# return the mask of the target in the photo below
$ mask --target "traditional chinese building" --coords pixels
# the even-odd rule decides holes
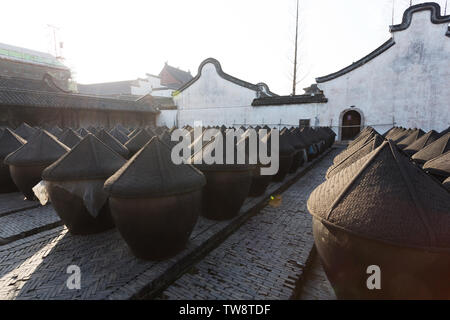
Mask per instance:
[[[111,128],[118,124],[128,127],[149,126],[155,126],[158,110],[147,102],[79,94],[62,89],[57,85],[52,76],[47,74],[40,80],[0,76],[0,126],[15,128],[23,122],[36,126],[44,127],[49,126],[70,127],[74,128],[96,126]]]
[[[200,64],[198,75],[179,89],[174,101],[178,107],[177,119],[178,125],[191,124],[201,120],[204,125],[218,124],[235,125],[249,124],[290,125],[309,124],[313,126],[331,126],[340,139],[351,139],[362,127],[370,125],[380,132],[384,132],[394,125],[406,127],[419,127],[425,130],[445,130],[450,124],[450,70],[448,66],[450,62],[450,15],[442,16],[440,6],[435,3],[423,3],[408,8],[404,13],[401,24],[390,26],[391,38],[366,56],[347,67],[334,73],[316,79],[317,83],[305,89],[305,94],[293,96],[278,96],[272,93],[265,84],[251,84],[226,74],[217,60],[209,58]]]
[[[63,65],[60,61],[50,54],[28,49],[0,43],[0,76],[20,78],[34,80],[42,80],[45,74],[51,75],[57,85],[63,89],[67,90],[69,86],[69,80],[71,77],[71,73],[69,68]]]

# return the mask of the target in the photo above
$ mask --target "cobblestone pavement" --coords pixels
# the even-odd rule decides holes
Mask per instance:
[[[313,247],[312,220],[306,208],[306,203],[310,194],[324,179],[325,173],[338,151],[334,150],[293,185],[252,218],[201,261],[164,291],[159,298],[164,299],[288,299],[294,296],[297,280],[301,277],[306,263]]]
[[[36,201],[32,201],[24,200],[25,196],[21,193],[15,192],[17,193],[12,193],[0,194],[0,217],[19,211],[27,209],[39,207],[41,205]]]
[[[58,227],[0,246],[0,299],[124,299],[150,297],[173,281],[182,274],[205,254],[222,242],[224,237],[231,233],[251,216],[252,210],[264,204],[268,196],[283,186],[303,171],[289,176],[281,183],[271,183],[265,196],[258,198],[247,198],[237,218],[226,221],[213,221],[200,217],[184,250],[172,258],[162,261],[145,261],[135,258],[118,232],[114,229],[100,234],[85,236],[75,236],[70,234],[64,226]],[[69,290],[65,284],[70,275],[66,272],[69,265],[78,265],[81,270],[81,290]],[[289,210],[280,211],[278,222],[273,225],[273,231],[282,230],[280,224],[289,224],[290,220],[282,216],[294,214],[296,210],[293,203],[297,201],[295,195],[291,194],[284,197],[282,203],[292,203]],[[280,237],[277,241],[283,241],[279,244],[292,252],[292,244]],[[319,183],[312,177],[301,177],[304,185]],[[261,238],[261,244],[255,244],[255,250],[263,250],[265,240]],[[273,255],[282,255],[284,250],[274,248]],[[291,228],[283,232],[291,232],[294,236],[298,231]],[[274,216],[278,210],[274,207],[270,209]],[[284,275],[286,270],[281,269],[279,273]],[[303,260],[301,253],[295,257]],[[297,260],[293,260],[290,265],[294,266]],[[324,161],[329,161],[329,154]],[[268,225],[273,221],[267,220]],[[286,282],[288,286],[293,284]]]
[[[227,221],[214,221],[200,217],[193,231],[189,242],[185,250],[168,260],[156,262],[139,260],[133,256],[118,232],[114,229],[100,234],[85,236],[74,236],[63,226],[46,231],[0,246],[0,300],[5,299],[120,299],[139,298],[140,292],[147,293],[155,287],[160,291],[161,282],[172,280],[196,260],[198,253],[212,243],[222,241],[219,234],[231,232],[234,224],[239,225],[239,220],[243,218],[269,195],[270,190],[278,190],[284,183],[273,183],[269,188],[268,194],[259,198],[247,198],[238,217]],[[69,275],[66,272],[68,266],[74,264],[79,266],[82,271],[81,290],[68,290],[66,284]],[[296,175],[292,175],[287,178],[291,179]],[[18,213],[13,213],[11,218]]]
[[[301,292],[299,298],[301,300],[336,300],[337,298],[331,285],[327,278],[322,266],[319,258],[316,253],[314,257],[312,262],[305,273],[305,278],[302,285]]]
[[[20,211],[6,215],[7,216],[0,217],[0,246],[2,241],[15,240],[19,238],[33,234],[43,230],[46,228],[53,228],[60,222],[60,218],[56,213],[51,205],[41,206],[36,208]]]

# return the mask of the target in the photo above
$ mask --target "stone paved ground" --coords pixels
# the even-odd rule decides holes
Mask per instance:
[[[39,202],[33,201],[24,200],[23,193],[12,193],[0,194],[0,217],[19,211],[27,209],[39,207],[40,206]]]
[[[47,205],[31,209],[16,212],[0,217],[0,244],[26,236],[39,232],[43,230],[53,228],[60,223],[60,219],[51,205]]]
[[[182,276],[162,293],[159,298],[164,299],[289,299],[294,296],[297,282],[302,275],[306,263],[313,247],[313,240],[311,224],[311,218],[306,208],[306,203],[310,194],[324,179],[325,173],[338,151],[333,149],[324,159],[281,195],[279,199],[274,201],[257,215],[252,218],[187,273]]]
[[[238,217],[227,221],[213,221],[200,217],[193,231],[186,249],[170,259],[159,262],[138,260],[133,256],[121,236],[115,229],[99,234],[87,236],[75,236],[70,234],[65,227],[59,227],[46,231],[0,246],[0,299],[122,299],[137,298],[158,291],[166,282],[170,283],[203,255],[203,251],[209,252],[209,246],[217,246],[227,234],[232,232],[247,219],[255,208],[265,203],[268,196],[302,172],[298,170],[296,174],[289,175],[282,183],[272,183],[264,196],[257,198],[247,198]],[[68,275],[65,270],[72,264],[79,266],[82,273],[81,290],[68,290],[66,286]],[[9,215],[13,218],[17,213]]]
[[[299,171],[289,176],[281,183],[272,183],[265,196],[258,198],[247,198],[238,217],[228,221],[213,221],[200,217],[185,250],[170,259],[162,261],[145,261],[137,259],[133,256],[118,232],[114,229],[100,234],[85,236],[72,236],[63,225],[4,245],[0,245],[0,299],[122,299],[152,297],[190,267],[249,218],[254,210],[264,204],[267,197],[303,172]],[[289,226],[291,222],[288,217],[296,213],[295,205],[304,208],[305,200],[299,202],[296,196],[288,191],[280,201],[274,200],[271,205],[280,204],[281,211],[278,215],[276,207],[269,208],[270,214],[278,219],[265,221],[267,232],[272,231],[279,235],[274,237],[275,244],[270,248],[272,256],[284,258],[286,251],[294,254],[293,243],[282,237],[281,233],[291,232],[293,240],[299,231]],[[66,272],[68,266],[73,264],[81,267],[81,290],[68,290],[66,283],[69,276]],[[294,258],[287,262],[292,269],[292,274],[296,273],[297,264],[301,267],[307,256],[306,251],[297,253]],[[317,178],[307,175],[300,179],[305,186],[319,183]],[[255,243],[254,250],[265,251],[266,238],[260,237],[261,243]],[[311,233],[305,235],[305,247],[310,247]],[[301,230],[308,224],[307,219],[303,217],[303,222],[297,225]],[[278,274],[285,276],[287,272],[285,268],[279,268]],[[292,289],[292,281],[286,280],[285,287]],[[7,214],[15,216],[19,212]],[[278,272],[275,265],[273,273]],[[324,161],[329,161],[329,154]],[[316,168],[309,163],[308,167]],[[249,241],[245,237],[241,241]],[[287,228],[282,228],[283,223]]]
[[[333,289],[327,278],[322,266],[319,258],[316,254],[313,259],[311,264],[305,273],[305,278],[302,284],[301,292],[298,299],[305,300],[337,300]]]

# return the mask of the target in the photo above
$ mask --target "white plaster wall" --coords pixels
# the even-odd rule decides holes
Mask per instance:
[[[287,124],[297,125],[300,119],[311,119],[311,125],[330,126],[339,135],[340,116],[343,111],[353,106],[362,113],[365,126],[370,125],[382,133],[394,125],[408,127],[419,127],[426,131],[432,129],[440,131],[450,126],[450,38],[445,36],[448,24],[431,24],[430,11],[422,11],[414,14],[409,28],[403,31],[393,32],[395,45],[364,65],[338,78],[319,84],[328,99],[328,103],[276,106],[252,107],[251,104],[256,95],[255,91],[242,87],[220,77],[213,64],[208,63],[203,67],[201,77],[189,87],[175,97],[174,100],[179,109],[178,121],[179,125],[192,124],[200,119],[204,125],[263,124]]]
[[[161,79],[158,77],[147,74],[147,78],[146,79],[149,83],[152,88],[157,88],[161,86]]]
[[[131,94],[136,95],[145,95],[151,93],[152,89],[150,82],[149,82],[145,80],[138,80],[138,86],[131,86]]]
[[[176,124],[177,110],[161,110],[160,114],[157,117],[156,122],[157,126],[161,126],[165,125],[170,128]]]
[[[193,125],[195,121],[202,121],[203,125],[220,125],[224,124],[228,126],[268,124],[272,126],[276,126],[280,124],[283,126],[299,126],[299,119],[310,119],[311,126],[330,126],[330,121],[326,116],[324,109],[328,108],[326,104],[303,104],[299,105],[262,106],[258,107],[254,107],[250,105],[234,108],[228,108],[224,109],[212,108],[197,110],[179,110],[179,125],[182,126],[188,124]]]
[[[391,126],[394,118],[396,125],[407,127],[420,127],[426,131],[432,129],[440,131],[450,126],[450,38],[445,36],[448,24],[432,24],[430,18],[430,10],[414,13],[410,27],[406,30],[393,33],[395,45],[363,66],[351,72],[336,79],[319,84],[319,88],[323,90],[329,101],[320,116],[325,122],[333,121],[334,125],[338,124],[340,113],[345,109],[354,106],[362,111],[365,119],[365,125],[371,125],[381,132],[385,131]]]
[[[151,92],[152,96],[165,97],[172,97],[172,93],[175,91],[172,89],[168,89],[166,90],[154,90]]]
[[[174,101],[179,110],[179,121],[180,125],[188,124],[192,125],[194,121],[203,121],[204,125],[223,124],[232,124],[234,120],[239,121],[243,121],[252,108],[251,103],[256,97],[256,91],[241,86],[220,77],[213,63],[208,63],[203,66],[201,73],[201,77],[190,86],[174,97]]]

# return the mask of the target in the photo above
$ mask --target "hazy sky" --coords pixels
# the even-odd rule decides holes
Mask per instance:
[[[279,94],[290,94],[295,24],[295,0],[129,0],[125,1],[81,0],[51,0],[23,1],[2,1],[2,18],[0,22],[0,42],[53,53],[53,35],[47,24],[59,26],[58,39],[64,42],[63,55],[66,59],[65,63],[74,70],[74,78],[80,83],[88,83],[135,79],[149,73],[158,74],[165,62],[195,74],[201,61],[209,57],[214,57],[220,61],[225,72],[252,83],[266,82],[273,91]],[[380,45],[390,37],[388,28],[391,23],[392,0],[300,0],[300,33],[299,50],[300,68],[299,77],[304,79],[298,86],[297,91],[313,82],[315,77],[322,76],[335,71],[359,59]],[[409,0],[395,0],[395,23],[399,23],[404,10],[409,6]],[[443,12],[445,0],[438,0]],[[413,4],[424,2],[415,0]]]

